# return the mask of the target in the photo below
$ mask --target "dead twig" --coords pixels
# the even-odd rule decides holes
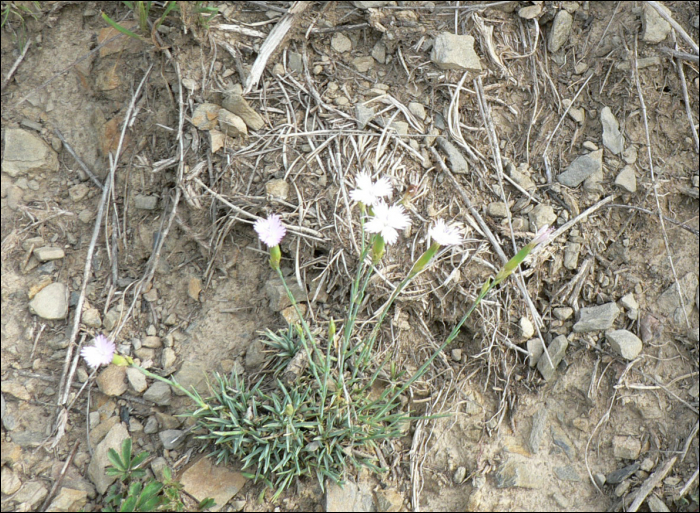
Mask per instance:
[[[700,54],[700,51],[698,45],[687,33],[662,7],[658,2],[654,1],[647,1],[647,4],[654,8],[659,14],[663,18],[669,23],[672,27],[692,48],[696,54]]]
[[[676,455],[669,460],[658,470],[648,477],[639,489],[637,490],[636,495],[631,505],[625,511],[633,512],[637,511],[652,490],[663,480],[673,467],[677,459]]]
[[[64,146],[93,182],[102,190],[104,186],[92,171],[77,154],[70,145],[62,134],[58,129],[54,129],[54,132],[61,141]]]
[[[25,45],[22,52],[8,72],[0,87],[0,91],[5,89],[6,86],[9,82],[26,55],[27,52],[32,43],[30,38]]]

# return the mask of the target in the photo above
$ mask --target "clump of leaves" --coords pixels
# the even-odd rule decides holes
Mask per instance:
[[[133,457],[131,439],[127,438],[122,442],[121,455],[113,449],[109,449],[108,457],[113,466],[106,467],[105,474],[120,478],[110,488],[108,494],[105,498],[105,506],[103,511],[138,512],[147,512],[160,510],[167,511],[184,511],[184,505],[180,497],[181,484],[172,480],[172,475],[168,466],[164,470],[164,484],[152,478],[143,481],[147,471],[140,467],[149,456],[149,452],[144,451]],[[214,501],[208,497],[198,505],[200,510],[214,506]]]

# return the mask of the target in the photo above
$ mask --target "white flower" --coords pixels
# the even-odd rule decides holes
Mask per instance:
[[[392,244],[396,242],[398,238],[398,230],[403,230],[411,225],[411,221],[402,205],[398,205],[388,206],[385,202],[380,202],[373,206],[374,217],[365,224],[365,229],[370,233],[379,233],[387,244]]]
[[[280,218],[277,214],[272,214],[266,219],[260,219],[255,222],[254,228],[258,235],[260,240],[269,247],[273,247],[277,246],[286,234],[286,229],[282,223]]]
[[[86,361],[90,367],[97,368],[101,365],[109,365],[112,361],[116,349],[115,344],[104,335],[97,335],[94,340],[94,346],[86,346],[81,349],[81,355]]]
[[[462,235],[457,227],[453,225],[448,226],[443,219],[438,219],[435,223],[429,230],[430,237],[441,246],[445,246],[458,245],[463,243]]]
[[[391,198],[392,194],[392,187],[390,181],[387,177],[383,177],[373,184],[371,175],[367,172],[361,172],[356,179],[356,189],[350,192],[350,196],[353,201],[360,202],[368,206],[373,206],[380,202],[383,197]]]

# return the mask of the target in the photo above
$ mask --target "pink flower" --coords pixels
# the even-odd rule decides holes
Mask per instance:
[[[531,246],[534,247],[548,240],[550,236],[554,230],[554,228],[547,225],[544,225],[537,233],[534,239],[530,243]]]
[[[94,339],[94,346],[86,346],[81,349],[81,355],[86,361],[89,366],[95,369],[102,365],[109,365],[112,361],[116,349],[115,344],[104,335],[97,335]]]
[[[254,223],[254,228],[258,235],[260,240],[269,247],[274,247],[278,245],[286,234],[286,229],[282,223],[281,219],[277,214],[272,214],[266,219],[260,219]]]
[[[387,244],[392,244],[396,242],[398,238],[398,230],[402,230],[411,225],[411,221],[402,205],[398,205],[388,206],[385,202],[380,202],[373,206],[374,215],[371,220],[366,223],[365,228],[369,233],[379,233]]]
[[[459,229],[453,225],[448,226],[443,219],[438,219],[435,223],[429,230],[430,237],[437,243],[442,246],[449,246],[462,244],[463,240]]]
[[[383,177],[373,184],[371,175],[367,172],[361,172],[356,179],[356,189],[350,192],[350,196],[352,200],[368,206],[374,206],[381,201],[381,198],[386,197],[390,198],[392,195],[392,187],[390,181],[387,177]]]

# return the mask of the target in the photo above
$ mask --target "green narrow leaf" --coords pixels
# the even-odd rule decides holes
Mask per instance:
[[[143,40],[143,38],[122,26],[117,23],[110,18],[103,11],[102,16],[103,20],[117,30],[122,33],[128,36],[136,39]]]
[[[122,461],[119,455],[114,449],[110,448],[108,451],[108,458],[117,470],[122,472],[126,471],[126,465]]]

